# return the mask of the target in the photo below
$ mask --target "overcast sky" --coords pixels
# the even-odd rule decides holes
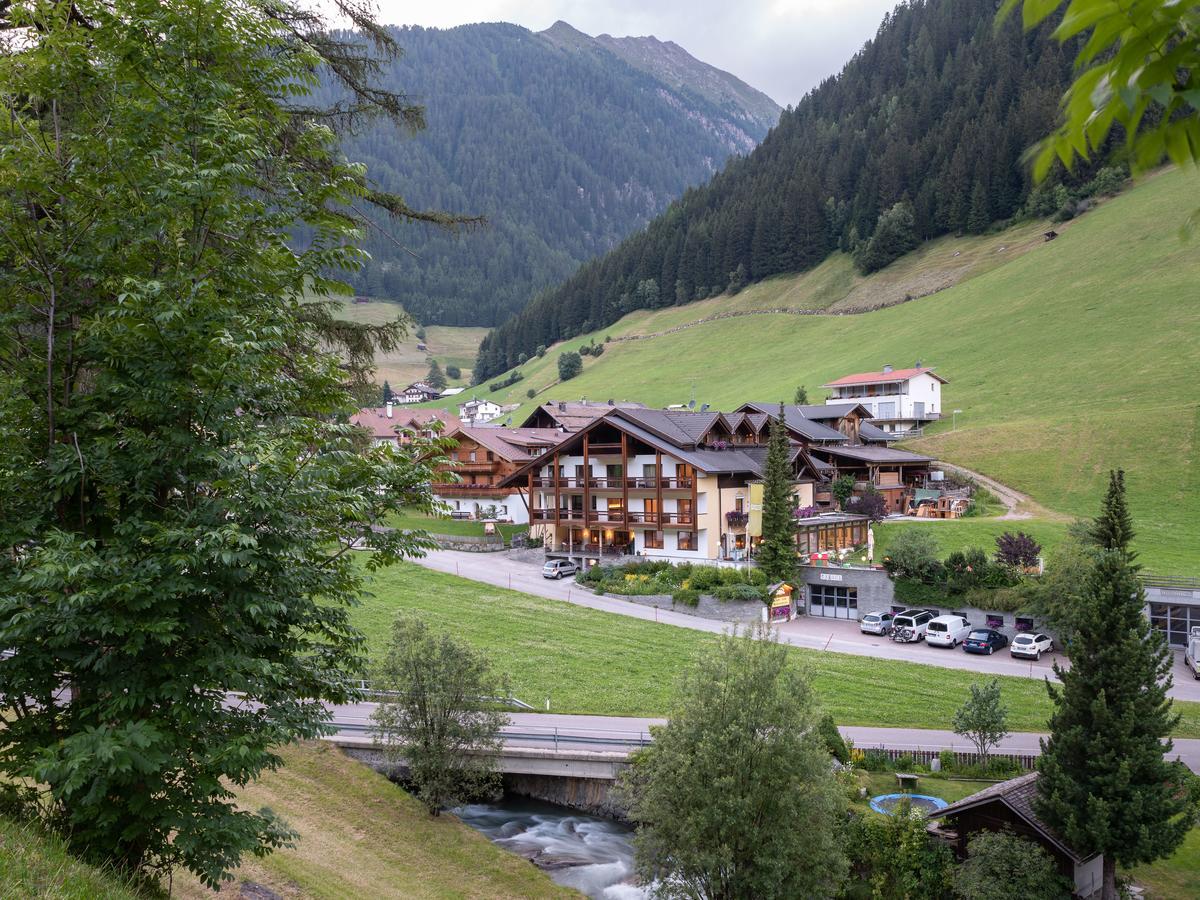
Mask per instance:
[[[873,36],[885,12],[893,8],[897,0],[519,0],[378,0],[381,21],[389,24],[446,27],[476,22],[509,21],[539,31],[562,19],[587,34],[648,35],[676,42],[697,58],[732,73],[775,99],[781,105],[795,104],[805,92],[827,76],[836,73],[867,39]]]

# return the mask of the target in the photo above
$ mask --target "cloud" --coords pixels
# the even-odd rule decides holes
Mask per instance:
[[[529,0],[470,0],[451,2],[379,0],[379,19],[390,24],[447,27],[476,22],[509,21],[539,31],[562,19],[588,34],[608,33],[617,36],[654,34],[658,39],[674,41],[699,59],[730,72],[774,98],[781,105],[794,104],[810,89],[840,68],[875,33],[885,13],[895,5],[896,0],[754,0],[738,3],[710,0]]]

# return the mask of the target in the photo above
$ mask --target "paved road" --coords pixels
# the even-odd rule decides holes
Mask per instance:
[[[925,644],[898,644],[876,636],[860,634],[855,622],[814,617],[800,617],[792,622],[777,626],[780,640],[793,646],[885,659],[892,659],[981,673],[1056,680],[1051,668],[1058,654],[1035,661],[1013,659],[1006,650],[992,656],[967,655],[960,650],[931,647]],[[728,624],[668,610],[658,610],[632,602],[601,597],[584,588],[575,586],[572,579],[550,580],[541,576],[539,567],[502,553],[478,553],[438,550],[415,562],[430,568],[496,586],[509,588],[594,609],[711,633],[722,633]],[[1183,665],[1182,652],[1176,652],[1175,681],[1170,693],[1176,699],[1200,701],[1200,684]]]
[[[666,723],[663,718],[591,716],[531,713],[513,713],[505,730],[505,744],[514,747],[552,747],[582,750],[627,750],[642,746],[650,740],[649,726]],[[884,747],[900,750],[972,750],[971,744],[952,731],[928,729],[910,729],[846,726],[839,730],[859,748]],[[334,722],[340,733],[352,736],[365,735],[369,728],[369,718],[376,704],[362,703],[333,708]],[[1013,733],[997,745],[996,752],[1023,755],[1040,754],[1039,740],[1046,735],[1035,733]],[[1194,771],[1200,772],[1200,739],[1177,739],[1171,757],[1181,759]]]

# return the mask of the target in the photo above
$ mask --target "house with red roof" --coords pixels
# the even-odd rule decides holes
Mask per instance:
[[[382,407],[370,407],[361,409],[350,418],[350,423],[370,431],[374,446],[398,446],[410,442],[414,436],[431,437],[435,434],[447,435],[460,427],[461,423],[457,416],[445,409],[401,409],[391,402]]]
[[[939,419],[942,414],[942,386],[949,381],[919,362],[912,368],[897,369],[887,364],[879,371],[859,373],[844,376],[822,385],[831,391],[826,404],[858,403],[869,411],[872,424],[889,434],[899,436]]]

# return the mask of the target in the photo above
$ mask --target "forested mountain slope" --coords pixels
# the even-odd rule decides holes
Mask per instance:
[[[1016,17],[996,29],[994,0],[915,0],[886,17],[877,34],[841,71],[808,94],[751,155],[734,160],[706,185],[690,190],[643,230],[606,256],[587,264],[562,285],[541,296],[484,341],[475,373],[483,380],[514,365],[520,354],[611,322],[633,309],[669,306],[711,296],[746,282],[813,267],[836,249],[853,251],[874,234],[881,214],[901,202],[912,243],[947,233],[979,232],[1020,212],[1029,200],[1032,186],[1020,156],[1055,121],[1058,100],[1070,80],[1075,47],[1058,45],[1046,27],[1025,34]]]
[[[379,215],[363,243],[373,259],[352,281],[357,292],[379,299],[396,299],[423,324],[494,325],[507,319],[539,291],[566,278],[583,262],[610,249],[691,186],[709,178],[733,154],[749,151],[775,122],[764,114],[759,94],[752,114],[742,110],[731,93],[720,105],[700,92],[675,88],[567,26],[540,35],[509,24],[479,24],[444,30],[409,27],[394,30],[404,56],[386,66],[378,79],[380,86],[406,94],[426,105],[427,128],[413,137],[402,133],[382,122],[343,143],[348,157],[367,164],[369,177],[383,188],[401,194],[411,206],[488,217],[487,227],[456,235],[424,226],[397,227]],[[565,28],[572,32],[572,41],[559,41]]]

